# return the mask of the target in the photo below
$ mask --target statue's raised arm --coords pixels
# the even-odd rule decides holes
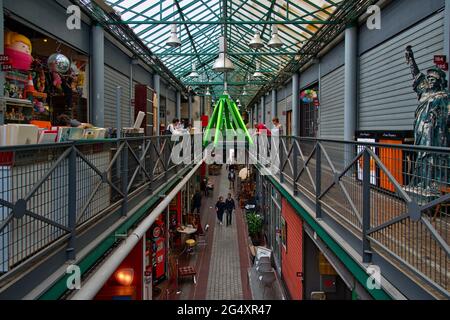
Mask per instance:
[[[408,66],[410,67],[412,75],[414,80],[420,75],[420,71],[415,60],[413,52],[411,46],[407,46],[405,52],[406,61]]]

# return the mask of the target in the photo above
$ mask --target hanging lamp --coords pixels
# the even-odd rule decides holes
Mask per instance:
[[[253,75],[254,78],[260,78],[264,76],[262,72],[260,70],[260,63],[258,60],[256,63],[256,69],[254,74]]]
[[[200,76],[197,71],[196,68],[196,63],[194,63],[196,62],[192,63],[192,70],[190,74],[189,75],[190,78],[198,78]]]
[[[268,44],[269,47],[274,48],[281,48],[284,44],[280,38],[278,34],[278,26],[274,24],[273,26],[272,24],[272,35],[271,39]]]
[[[249,46],[250,47],[253,49],[257,50],[262,48],[264,47],[264,43],[262,41],[261,36],[259,32],[256,32],[252,40],[250,41]]]
[[[234,65],[231,60],[227,57],[226,52],[226,39],[222,36],[220,37],[219,38],[219,56],[215,62],[212,68],[213,71],[218,73],[225,72],[231,72],[235,69]]]
[[[177,25],[175,24],[174,23],[171,27],[171,33],[168,40],[167,39],[166,45],[175,48],[181,46],[181,42],[177,34]]]
[[[211,96],[211,94],[208,86],[205,93],[205,96]]]

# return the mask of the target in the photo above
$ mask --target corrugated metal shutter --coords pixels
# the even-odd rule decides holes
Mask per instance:
[[[344,93],[345,67],[343,66],[325,76],[321,80],[321,101],[319,109],[320,115],[320,137],[325,138],[344,139]]]
[[[167,109],[166,111],[167,113],[168,121],[170,124],[175,117],[176,111],[176,102],[172,100],[171,101],[172,97],[171,97],[166,101],[167,105]]]
[[[359,130],[412,130],[415,110],[417,106],[417,98],[412,88],[413,82],[409,67],[406,65],[404,52],[407,45],[412,45],[418,66],[422,72],[433,66],[433,55],[442,54],[444,41],[443,14],[442,12],[431,17],[375,48],[362,55],[360,59],[360,101]]]
[[[128,127],[132,126],[131,120],[130,99],[130,82],[129,78],[110,67],[105,65],[105,91],[104,95],[105,105],[105,127],[116,127],[116,90],[117,86],[122,86],[121,103],[121,119],[122,127]]]

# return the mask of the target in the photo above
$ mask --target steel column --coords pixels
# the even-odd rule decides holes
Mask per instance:
[[[155,135],[158,136],[160,135],[160,96],[161,92],[160,81],[160,76],[157,74],[155,74],[154,77],[154,90],[155,88],[157,106],[156,113],[156,123],[154,124],[155,130]]]
[[[188,114],[189,124],[192,124],[192,117],[193,119],[192,114],[192,97],[191,93],[189,93],[188,98]]]
[[[315,198],[316,214],[316,218],[321,219],[322,217],[322,211],[320,199],[321,191],[321,172],[322,174],[321,159],[322,154],[321,145],[317,142],[315,151],[316,153],[316,158],[315,177],[316,183]]]
[[[181,92],[179,91],[177,91],[176,96],[176,116],[174,116],[178,119],[182,118],[181,117]]]
[[[344,96],[345,100],[344,107],[344,140],[353,141],[355,133],[356,127],[357,101],[357,61],[358,49],[357,42],[358,32],[356,26],[349,26],[345,32],[345,92]]]
[[[92,27],[92,89],[92,116],[91,121],[95,126],[100,127],[104,127],[104,88],[105,84],[104,81],[105,77],[104,56],[104,29],[100,26],[96,25]]]
[[[263,124],[266,124],[266,118],[265,101],[265,96],[262,96],[261,99],[261,106],[262,120],[261,120]]]
[[[299,101],[299,91],[300,87],[299,80],[299,74],[297,73],[292,76],[292,133],[290,133],[294,136],[300,136],[300,122]]]
[[[122,216],[126,216],[128,212],[128,147],[129,147],[126,141],[122,141],[125,145],[122,151],[122,157],[121,161],[122,165],[121,175],[122,189],[121,187],[123,194],[123,201],[121,209],[121,212]]]
[[[278,110],[277,109],[277,93],[276,89],[272,89],[272,98],[271,111],[271,115],[272,119],[276,117],[277,117]]]

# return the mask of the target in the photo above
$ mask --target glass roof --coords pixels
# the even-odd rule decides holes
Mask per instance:
[[[171,72],[187,86],[191,86],[197,93],[202,94],[208,86],[213,94],[218,95],[223,93],[224,75],[213,72],[212,67],[218,55],[218,38],[226,33],[228,56],[235,65],[235,70],[227,75],[229,92],[234,99],[239,98],[242,104],[246,105],[255,95],[263,85],[272,80],[294,59],[298,57],[304,44],[316,34],[322,26],[337,23],[334,19],[334,13],[345,3],[352,2],[347,0],[170,0],[109,0],[105,2],[112,7],[120,17],[123,23],[128,25],[142,41],[164,64]],[[177,22],[177,32],[182,44],[178,49],[167,46],[165,42],[169,39],[171,24]],[[267,45],[271,37],[272,25],[277,25],[279,30],[278,34],[284,44],[280,49],[271,49]],[[256,32],[260,32],[264,47],[259,50],[253,50],[248,45]],[[195,78],[189,77],[194,61],[201,77]],[[263,78],[253,78],[257,61],[261,65],[260,70],[263,74]],[[248,95],[241,96],[244,86]]]

